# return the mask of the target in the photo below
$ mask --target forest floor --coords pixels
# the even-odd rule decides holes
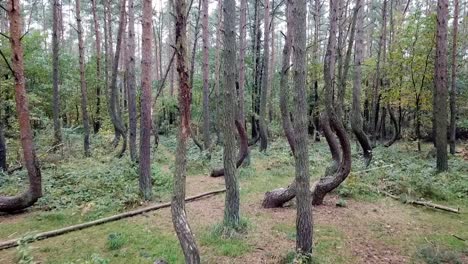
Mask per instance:
[[[422,152],[415,151],[415,143],[398,143],[390,148],[376,147],[372,164],[366,169],[357,153],[353,154],[353,169],[345,184],[325,199],[325,204],[313,208],[314,228],[314,263],[468,263],[468,163],[461,154],[450,158],[451,172],[434,175],[433,159],[427,156],[430,146],[425,144]],[[224,194],[217,195],[187,203],[188,218],[200,248],[203,263],[291,263],[295,244],[295,208],[294,201],[283,208],[262,209],[261,202],[266,191],[287,186],[294,178],[294,163],[285,141],[279,138],[269,146],[266,154],[258,152],[257,148],[252,149],[250,165],[239,169],[241,196],[241,215],[247,223],[247,232],[232,238],[220,238],[213,230],[223,220]],[[83,158],[78,153],[79,147],[67,142],[65,153],[47,154],[47,147],[41,145],[45,193],[39,204],[24,212],[13,215],[0,215],[0,242],[95,219],[145,205],[138,202],[136,169],[132,169],[128,160],[112,158],[107,147],[109,136],[93,140],[102,143],[102,147],[96,147],[92,158]],[[169,207],[122,220],[23,245],[19,248],[0,251],[0,263],[14,263],[32,259],[37,263],[152,263],[159,258],[171,263],[183,263],[183,256],[173,229]],[[212,155],[211,161],[206,161],[205,153],[200,154],[195,147],[190,147],[188,161],[187,196],[224,188],[224,178],[208,177],[210,168],[221,165],[222,152],[218,148]],[[169,201],[176,138],[162,138],[154,159],[153,169],[155,202]],[[315,180],[322,176],[330,158],[325,142],[310,143],[311,177]],[[460,208],[462,214],[457,214],[404,204],[403,200],[417,197],[429,199],[438,203]],[[19,172],[0,182],[0,194],[14,194],[24,184],[25,172]],[[401,195],[401,202],[376,193],[376,187]]]

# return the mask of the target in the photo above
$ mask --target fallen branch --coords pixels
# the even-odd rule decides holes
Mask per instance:
[[[145,213],[151,211],[169,207],[171,206],[171,202],[166,203],[154,205],[139,209],[107,217],[84,223],[66,227],[59,229],[54,230],[36,234],[30,242],[32,242],[58,236],[64,234],[75,231],[115,221],[126,218]],[[189,202],[200,198],[225,192],[227,190],[225,189],[217,190],[200,194],[186,198],[185,201]],[[0,242],[0,250],[2,250],[18,246],[18,241],[21,239],[14,239],[8,241]]]
[[[460,213],[460,209],[458,208],[453,208],[446,206],[432,203],[427,201],[415,200],[406,200],[405,203],[410,204],[418,205],[441,210],[454,213]],[[382,193],[387,196],[396,200],[400,200],[400,197],[396,195],[394,195],[385,191],[378,190],[378,192]]]

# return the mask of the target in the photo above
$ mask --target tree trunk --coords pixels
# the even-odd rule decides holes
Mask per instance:
[[[239,78],[238,101],[238,116],[237,118],[241,124],[245,127],[245,116],[244,101],[245,79],[245,62],[246,42],[247,42],[246,38],[247,16],[247,0],[241,0],[240,7],[240,24],[239,28],[240,32],[239,45]]]
[[[6,142],[4,133],[4,129],[3,120],[0,119],[0,172],[4,171],[5,173],[7,170],[7,164],[6,153],[7,155]],[[1,119],[1,115],[0,117]]]
[[[129,119],[129,143],[130,157],[133,162],[137,161],[137,144],[136,140],[137,136],[137,115],[136,92],[135,49],[135,23],[134,0],[128,0],[128,33],[127,46],[128,50],[126,66],[127,76],[128,107]],[[142,96],[142,100],[148,101],[151,106],[151,91],[150,91],[148,100],[144,97],[149,95],[147,94]],[[142,54],[142,68],[143,66],[143,60],[147,59],[148,54],[147,50],[145,55]],[[142,74],[142,82],[144,77],[146,83],[148,77]],[[142,40],[148,41],[145,36]],[[141,188],[142,194],[147,194],[145,193]],[[149,52],[149,56],[151,56],[151,52]],[[145,199],[148,196],[144,195]],[[142,92],[144,88],[142,85]],[[143,110],[141,114],[143,117]],[[142,125],[144,123],[142,119]],[[151,83],[151,78],[149,82]]]
[[[190,136],[190,112],[191,90],[186,62],[187,48],[186,40],[187,20],[186,12],[187,8],[185,0],[175,0],[176,21],[175,32],[177,60],[177,71],[179,75],[179,100],[180,124],[178,138],[178,143],[176,155],[174,182],[173,192],[171,205],[172,221],[185,257],[185,263],[194,264],[200,263],[200,258],[198,249],[190,227],[187,221],[187,217],[185,211],[185,193],[187,161],[187,141]],[[150,0],[145,0],[150,3]],[[151,10],[150,6],[147,8]]]
[[[358,13],[357,16],[356,26],[357,30],[355,47],[354,68],[353,91],[352,100],[351,123],[351,128],[363,150],[363,155],[366,167],[369,165],[372,158],[372,148],[370,144],[369,140],[363,129],[363,124],[362,120],[360,100],[361,100],[362,70],[363,55],[364,47],[364,9],[363,0],[358,0],[355,7]]]
[[[280,96],[279,100],[281,116],[282,120],[282,126],[291,150],[294,156],[295,151],[295,147],[294,130],[293,130],[290,116],[289,103],[289,82],[288,73],[290,66],[291,53],[291,49],[293,41],[294,17],[291,16],[292,8],[292,4],[287,4],[286,10],[287,28],[284,47],[282,53],[283,57],[282,60],[282,64],[280,84]]]
[[[372,106],[370,118],[370,124],[369,129],[370,127],[371,138],[372,144],[374,144],[377,136],[378,125],[379,107],[380,90],[381,78],[381,56],[382,52],[386,53],[383,49],[386,33],[387,4],[388,0],[384,0],[383,4],[382,17],[382,30],[381,34],[379,38],[379,43],[377,53],[376,71],[374,80],[372,96]]]
[[[276,10],[275,6],[275,2],[276,1],[272,0],[271,6],[272,6],[271,22],[270,29],[271,42],[270,63],[268,77],[269,79],[270,89],[268,92],[268,119],[270,123],[273,121],[273,113],[274,109],[273,105],[273,101],[275,90],[275,85],[274,77],[276,69],[275,65],[276,61],[275,60],[276,56],[275,52],[275,44],[276,46],[275,39],[275,14]]]
[[[248,150],[248,139],[244,126],[237,120],[236,119],[235,123],[239,137],[240,144],[238,156],[236,164],[236,168],[239,168],[242,164],[244,160],[247,156]],[[222,168],[213,170],[210,175],[212,177],[217,177],[224,176],[224,167]]]
[[[54,134],[54,141],[53,145],[55,146],[59,145],[62,141],[61,125],[60,114],[60,104],[59,81],[59,38],[58,40],[60,4],[59,0],[54,0],[53,5],[53,23],[52,38],[53,60],[53,112]]]
[[[324,66],[324,73],[326,100],[325,99],[326,110],[322,116],[322,126],[330,148],[332,151],[331,138],[336,140],[334,134],[329,132],[333,130],[338,138],[340,147],[342,152],[339,159],[338,167],[332,176],[330,171],[326,176],[321,178],[314,191],[312,204],[317,205],[322,204],[325,195],[339,186],[346,178],[349,174],[351,166],[351,150],[348,137],[342,123],[335,114],[332,104],[333,96],[332,90],[333,82],[333,78],[335,70],[335,62],[334,58],[336,43],[337,15],[337,10],[338,6],[336,2],[338,0],[330,0],[330,32]]]
[[[215,61],[216,59],[215,66],[215,78],[214,91],[216,98],[221,98],[220,90],[220,86],[221,78],[220,80],[221,72],[221,48],[223,43],[221,39],[223,30],[224,30],[223,25],[223,11],[222,13],[223,5],[222,0],[218,0],[218,26],[216,30],[216,50]],[[216,105],[215,108],[215,114],[216,126],[215,130],[217,135],[217,139],[218,143],[221,142],[221,133],[220,133],[222,125],[221,111],[220,107]]]
[[[453,22],[452,45],[451,80],[450,103],[450,153],[455,155],[456,147],[456,126],[457,108],[456,104],[457,90],[456,80],[457,70],[457,65],[456,61],[457,53],[457,40],[458,24],[459,2],[458,0],[454,0],[454,13]]]
[[[435,130],[435,137],[436,155],[437,159],[436,166],[438,172],[447,171],[448,169],[447,144],[447,79],[448,75],[447,66],[447,25],[449,17],[448,14],[448,0],[438,0],[437,11],[437,22],[436,45],[435,65],[434,82],[434,86],[435,90],[433,96],[434,104],[433,115],[433,119]]]
[[[312,212],[311,203],[309,164],[307,131],[308,125],[306,95],[306,63],[305,59],[306,55],[306,20],[307,0],[298,0],[293,3],[292,16],[296,19],[293,28],[293,61],[294,83],[295,91],[294,96],[294,118],[293,123],[295,134],[295,175],[297,202],[296,229],[296,250],[301,254],[312,254],[313,238]]]
[[[28,100],[25,87],[25,83],[23,59],[23,50],[21,42],[21,38],[23,33],[22,28],[22,21],[19,0],[9,0],[7,9],[8,11],[10,30],[10,42],[12,53],[11,57],[15,83],[16,112],[17,111],[20,134],[20,138],[23,151],[24,164],[28,172],[29,188],[20,195],[11,197],[0,197],[0,212],[11,212],[20,210],[32,206],[42,195],[41,174],[38,161],[34,151],[33,135],[30,123]]]
[[[260,97],[260,108],[259,121],[260,143],[260,151],[266,151],[268,144],[268,135],[266,118],[267,112],[267,105],[269,85],[269,80],[268,73],[269,75],[270,46],[269,42],[270,32],[270,13],[269,15],[270,7],[270,0],[264,0],[264,43],[263,66],[262,87]]]
[[[142,72],[141,83],[142,94],[141,99],[141,110],[140,141],[140,166],[139,185],[141,194],[145,200],[150,200],[152,196],[151,167],[151,123],[151,108],[152,94],[151,90],[152,76],[151,72],[152,52],[151,34],[152,18],[152,0],[144,0],[142,10],[142,51],[141,68]],[[134,0],[130,0],[131,4]],[[135,126],[136,124],[136,116],[135,118]]]
[[[204,148],[207,149],[211,146],[210,125],[210,115],[209,96],[210,92],[209,81],[209,36],[208,13],[208,0],[202,0],[202,20],[203,56],[203,138]]]
[[[97,82],[96,91],[96,106],[94,122],[93,126],[95,135],[99,132],[102,124],[101,115],[101,82],[102,84],[101,77],[101,35],[99,27],[99,18],[97,17],[96,6],[96,0],[92,0],[92,9],[94,25],[95,36],[96,56],[96,78]]]
[[[226,196],[224,218],[224,226],[236,229],[239,225],[240,218],[239,211],[240,204],[239,199],[239,186],[236,173],[235,158],[235,139],[236,137],[234,129],[236,89],[236,77],[237,73],[236,66],[236,45],[235,20],[236,16],[235,9],[235,2],[231,0],[224,0],[223,5],[224,29],[224,48],[223,53],[224,65],[223,106],[223,118],[224,122],[223,126],[224,148],[223,156],[225,177],[226,192]]]
[[[125,12],[126,0],[120,0],[120,17],[115,54],[113,62],[111,83],[110,86],[110,114],[111,120],[117,133],[115,134],[121,135],[123,140],[122,148],[117,157],[122,157],[126,149],[126,129],[124,124],[120,115],[119,106],[118,92],[117,81],[118,69],[120,58],[122,39],[124,33],[125,23]]]
[[[84,152],[86,157],[90,156],[90,141],[89,137],[90,133],[89,124],[89,120],[87,106],[87,87],[85,75],[85,59],[83,37],[82,35],[83,29],[81,21],[80,6],[80,0],[76,0],[76,11],[75,9],[76,15],[77,27],[78,39],[79,55],[80,73],[81,95],[81,103],[82,119],[84,131]]]

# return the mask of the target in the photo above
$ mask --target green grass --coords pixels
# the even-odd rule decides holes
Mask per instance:
[[[246,240],[245,234],[242,233],[246,231],[248,223],[244,219],[241,223],[242,230],[239,232],[228,227],[227,228],[219,224],[205,230],[202,234],[200,239],[201,245],[206,246],[214,250],[215,254],[218,255],[232,257],[236,257],[241,256],[251,251],[251,247]]]

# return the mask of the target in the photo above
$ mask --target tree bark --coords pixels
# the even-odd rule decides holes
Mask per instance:
[[[12,68],[14,73],[15,89],[16,109],[19,121],[20,137],[23,152],[24,164],[28,172],[29,185],[28,189],[18,196],[8,197],[0,196],[0,212],[11,212],[20,210],[32,206],[42,195],[41,174],[38,161],[35,154],[32,129],[31,129],[28,105],[28,99],[26,94],[23,57],[23,50],[21,42],[22,30],[22,20],[20,8],[20,0],[9,0],[7,9],[8,11],[10,30],[10,42],[12,53]]]
[[[126,128],[120,115],[119,106],[118,92],[117,81],[118,69],[120,58],[122,39],[126,22],[125,15],[126,4],[126,0],[120,0],[120,16],[119,27],[117,37],[116,49],[112,66],[112,75],[110,87],[110,114],[111,120],[117,133],[116,134],[121,135],[123,141],[122,148],[117,157],[122,157],[125,152],[126,148]]]
[[[102,84],[101,77],[101,33],[99,27],[99,18],[97,17],[96,6],[96,0],[92,0],[92,8],[94,27],[95,35],[96,57],[96,78],[97,82],[96,91],[96,107],[94,121],[93,125],[94,133],[97,134],[102,126],[101,113],[101,82]]]
[[[151,90],[152,76],[151,72],[152,52],[151,33],[152,0],[144,0],[142,10],[142,51],[141,68],[142,72],[141,85],[142,92],[141,101],[140,147],[140,166],[139,185],[141,194],[145,200],[150,200],[152,196],[151,165],[151,115],[151,108],[152,94]]]
[[[372,158],[372,148],[368,138],[363,129],[363,124],[361,112],[361,107],[360,103],[361,97],[362,75],[362,67],[364,47],[364,9],[363,0],[358,0],[356,3],[357,14],[356,29],[357,30],[355,46],[354,67],[353,92],[352,99],[351,124],[351,128],[363,150],[363,155],[366,167],[369,165]]]
[[[221,55],[222,39],[221,41],[222,35],[223,30],[224,32],[223,17],[223,0],[218,0],[218,26],[216,30],[216,48],[215,61],[216,59],[215,66],[215,78],[214,91],[216,98],[221,98],[220,90],[221,74],[221,59],[222,61]],[[215,130],[217,135],[217,139],[218,143],[221,142],[221,137],[222,123],[221,110],[219,106],[215,106],[215,112],[216,128]]]
[[[270,46],[269,42],[270,34],[270,13],[269,15],[270,7],[270,0],[264,0],[264,43],[263,66],[262,87],[260,97],[260,108],[259,121],[260,143],[260,151],[266,151],[268,146],[268,135],[266,117],[267,113],[267,109],[268,91],[270,87],[268,73],[269,75]]]
[[[90,150],[90,142],[89,136],[90,138],[89,120],[87,106],[87,87],[85,75],[85,59],[83,37],[82,35],[83,29],[81,21],[81,13],[80,0],[76,0],[76,11],[75,9],[76,15],[77,27],[78,39],[79,55],[80,73],[81,95],[81,103],[82,119],[84,131],[84,152],[86,157],[89,157],[91,155]]]
[[[313,238],[313,231],[310,186],[309,164],[307,132],[308,124],[306,96],[306,63],[305,59],[306,55],[306,20],[307,0],[298,0],[293,3],[292,15],[295,19],[293,30],[294,41],[293,42],[293,61],[294,83],[295,91],[294,96],[294,116],[293,125],[295,133],[295,175],[297,202],[296,229],[296,249],[298,253],[307,255],[312,254]]]
[[[204,148],[207,149],[211,146],[210,125],[210,115],[209,96],[210,92],[209,83],[209,36],[208,13],[208,0],[202,0],[202,21],[203,55],[203,138]]]
[[[293,155],[294,155],[295,151],[295,145],[294,133],[290,116],[289,103],[289,83],[288,72],[290,67],[291,51],[292,43],[293,41],[294,17],[291,16],[292,6],[291,4],[287,4],[286,10],[287,28],[284,47],[282,53],[283,56],[282,61],[281,75],[280,84],[280,96],[279,100],[283,131],[284,131],[286,137]]]
[[[128,101],[129,125],[129,143],[130,157],[133,162],[137,161],[138,158],[137,153],[137,144],[136,140],[137,136],[137,115],[136,92],[135,49],[136,49],[135,38],[135,21],[134,0],[128,0],[128,33],[127,46],[128,52],[126,60],[127,83]],[[148,95],[142,96],[142,101],[148,101],[151,106],[151,90],[149,96],[149,100],[144,97]],[[146,60],[148,55],[147,50],[146,52],[142,57],[142,68],[143,66],[143,60]],[[142,82],[145,78],[145,85],[148,77],[142,74]],[[145,197],[146,199],[146,192],[142,188],[141,190]],[[149,56],[151,56],[151,52],[149,52]],[[151,78],[148,82],[151,83]],[[141,115],[144,115],[142,110]],[[142,92],[144,88],[142,85]],[[142,41],[145,40],[145,36]]]
[[[190,227],[188,223],[185,211],[185,195],[187,156],[187,141],[190,136],[190,114],[191,90],[186,62],[187,50],[186,38],[187,24],[187,17],[186,12],[187,8],[185,0],[175,0],[175,6],[176,16],[175,39],[177,58],[177,71],[179,75],[179,100],[180,122],[177,151],[176,156],[176,165],[174,179],[174,184],[171,207],[172,219],[174,227],[185,257],[185,263],[194,264],[200,263],[200,258],[198,249]]]
[[[450,153],[455,155],[456,149],[456,127],[457,107],[456,103],[457,93],[457,81],[456,83],[457,75],[457,64],[456,60],[457,54],[457,40],[458,26],[459,2],[458,0],[454,0],[454,10],[453,25],[452,42],[452,46],[451,79],[450,102]]]
[[[7,160],[6,156],[7,152],[6,143],[4,132],[4,125],[3,120],[0,119],[0,172],[6,172],[8,168],[7,167]],[[1,115],[0,118],[2,118]]]
[[[241,0],[240,7],[240,24],[239,28],[240,32],[239,45],[239,78],[238,101],[238,116],[237,118],[241,124],[245,127],[245,116],[244,101],[245,79],[245,59],[246,45],[247,41],[246,38],[247,16],[247,0]]]
[[[239,146],[240,144],[238,156],[236,164],[236,168],[239,168],[242,164],[244,160],[247,156],[248,150],[248,139],[247,134],[244,127],[243,126],[237,119],[235,123],[239,137]],[[210,176],[213,177],[217,177],[224,176],[224,166],[223,168],[215,169],[211,172]]]
[[[60,3],[59,0],[54,0],[53,5],[53,23],[52,38],[53,60],[53,112],[54,134],[54,141],[53,145],[56,146],[62,142],[61,124],[60,115],[60,104],[59,81],[59,39],[58,39],[60,7]]]
[[[225,177],[226,193],[224,220],[224,225],[228,227],[237,228],[239,225],[240,218],[239,209],[240,205],[239,198],[239,186],[236,173],[235,158],[235,134],[234,130],[235,110],[236,88],[236,46],[235,19],[236,15],[235,10],[235,2],[231,0],[223,0],[224,32],[224,48],[223,52],[224,66],[223,105],[223,135],[224,149],[223,156]]]
[[[433,114],[433,119],[435,130],[435,136],[436,156],[437,160],[436,165],[437,172],[448,171],[447,142],[447,80],[448,75],[447,64],[447,26],[449,17],[448,14],[448,0],[438,0],[437,9],[437,22],[436,45],[435,63],[434,84],[434,88],[435,88],[433,96],[434,105]]]

